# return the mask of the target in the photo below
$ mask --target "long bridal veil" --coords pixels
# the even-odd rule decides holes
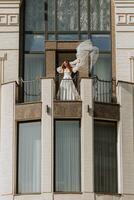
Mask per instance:
[[[91,73],[92,67],[95,63],[96,63],[99,56],[99,51],[98,47],[92,45],[92,43],[90,39],[88,40],[86,40],[82,42],[77,46],[76,51],[77,51],[76,56],[76,60],[75,60],[69,63],[73,66],[73,71],[78,71],[79,69],[80,68],[86,66],[86,64],[88,61],[89,59],[90,63],[90,69],[89,69]]]

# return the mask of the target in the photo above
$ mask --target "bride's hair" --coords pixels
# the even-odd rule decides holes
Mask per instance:
[[[71,71],[69,72],[72,72],[72,67],[67,59],[62,63],[62,65],[61,66],[63,70],[67,68]],[[64,63],[65,62],[67,63],[66,67]]]

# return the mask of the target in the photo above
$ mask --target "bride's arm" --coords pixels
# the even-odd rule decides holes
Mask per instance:
[[[60,65],[57,69],[58,74],[59,73],[63,73],[64,72],[62,67]]]

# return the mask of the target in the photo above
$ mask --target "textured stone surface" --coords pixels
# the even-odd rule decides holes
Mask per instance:
[[[20,121],[31,120],[41,119],[42,113],[42,104],[40,103],[30,103],[26,104],[20,104],[16,105],[15,110],[15,117],[16,121]]]
[[[51,193],[53,189],[53,169],[54,165],[53,164],[54,160],[53,153],[53,134],[54,130],[53,119],[53,97],[54,91],[53,93],[54,85],[54,81],[51,79],[42,79],[42,122],[41,120],[42,128],[41,126],[42,133],[42,137],[41,135],[42,141],[42,176],[41,174],[42,180],[42,190],[40,191],[47,193]],[[48,109],[48,113],[47,111]]]
[[[10,83],[1,86],[1,114],[0,112],[1,120],[0,140],[0,195],[7,195],[12,194],[13,190],[14,176],[14,171],[15,167],[14,162],[14,154],[13,156],[14,148],[15,148],[13,145],[15,138],[15,134],[14,136],[15,130],[15,83]],[[1,196],[0,198],[1,200]]]
[[[92,79],[82,79],[81,82],[81,91],[82,109],[81,128],[81,169],[82,177],[81,182],[82,192],[92,193],[93,191],[93,168],[93,117],[92,113],[89,113],[88,110],[88,106],[92,111],[93,109],[93,103],[92,98],[93,100],[92,91]],[[88,87],[88,91],[87,89]]]
[[[54,101],[54,118],[81,118],[82,114],[82,102],[80,101],[81,102],[75,101],[70,102],[58,101]]]
[[[121,191],[121,193],[128,194],[134,194],[134,147],[134,85],[125,83],[119,83],[118,86],[118,100],[121,105],[121,107],[120,116],[121,120],[119,124],[118,143],[120,154],[118,155],[120,163],[118,164],[119,168],[119,187]]]

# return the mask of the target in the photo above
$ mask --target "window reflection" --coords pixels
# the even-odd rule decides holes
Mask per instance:
[[[54,31],[55,29],[55,4],[54,0],[49,0],[48,3],[48,30],[50,31]]]
[[[25,3],[26,4],[25,7],[25,31],[44,31],[44,0],[26,0]]]
[[[80,27],[81,31],[87,31],[88,29],[88,1],[86,0],[80,0]]]
[[[57,0],[57,18],[58,22],[57,20],[58,30],[61,31],[74,31],[78,30],[78,0],[73,1],[61,0]]]
[[[104,80],[110,81],[112,78],[112,74],[111,59],[111,54],[100,54],[99,58],[96,64],[95,65],[94,67],[93,65],[93,72],[92,70],[93,75],[98,76],[99,79]]]
[[[44,51],[44,41],[45,43],[44,39],[45,41],[44,35],[39,35],[27,34],[25,38],[25,51]]]
[[[110,29],[110,0],[90,0],[90,19],[91,19],[90,23],[91,27],[90,26],[91,30],[96,31],[109,31]]]
[[[78,35],[76,34],[59,34],[58,36],[58,40],[64,40],[62,41],[67,40],[78,40]]]
[[[110,35],[105,35],[97,34],[93,34],[92,36],[91,34],[91,39],[93,43],[93,45],[97,46],[100,50],[101,51],[110,51],[111,49],[111,39]]]

